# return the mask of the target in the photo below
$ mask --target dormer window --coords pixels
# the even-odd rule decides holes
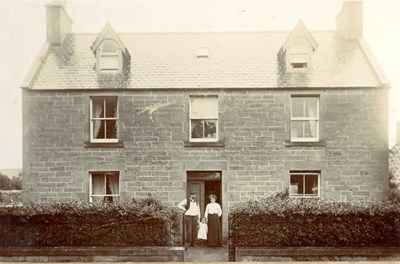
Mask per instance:
[[[285,42],[278,53],[278,58],[282,63],[282,65],[285,65],[286,71],[291,72],[306,72],[307,70],[313,68],[311,66],[313,52],[318,48],[318,44],[312,35],[305,26],[301,19],[289,35]]]
[[[130,56],[129,52],[120,38],[114,31],[109,23],[107,23],[102,31],[96,39],[90,48],[94,52],[96,59],[96,70],[98,74],[117,73],[123,73],[129,67],[130,61]]]
[[[305,69],[309,68],[310,55],[312,50],[311,49],[308,45],[308,44],[305,40],[301,38],[297,38],[292,42],[291,46],[290,46],[287,51],[289,53],[285,56],[287,56],[287,68],[295,70],[300,69]]]
[[[117,45],[114,41],[110,40],[106,40],[101,44],[100,55],[100,67],[102,72],[118,72],[120,68],[120,57]]]

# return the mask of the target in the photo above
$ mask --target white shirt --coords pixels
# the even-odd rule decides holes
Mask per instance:
[[[217,203],[210,203],[208,204],[207,205],[205,211],[204,217],[208,218],[208,214],[218,214],[219,218],[222,214],[221,206]]]
[[[200,208],[198,204],[199,203],[194,202],[190,202],[190,205],[188,210],[187,211],[185,207],[187,204],[187,199],[184,199],[183,201],[178,204],[178,208],[183,209],[181,210],[185,211],[185,215],[192,216],[196,216],[200,217]]]

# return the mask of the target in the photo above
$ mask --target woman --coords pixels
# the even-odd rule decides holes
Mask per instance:
[[[217,246],[220,247],[222,246],[222,235],[220,223],[220,218],[222,214],[221,206],[217,203],[216,202],[217,196],[212,194],[209,197],[210,201],[211,202],[207,204],[204,215],[205,219],[206,218],[208,225],[208,230],[207,245],[213,247]]]

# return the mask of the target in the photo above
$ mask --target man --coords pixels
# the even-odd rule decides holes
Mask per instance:
[[[191,244],[190,245],[190,246],[194,246],[196,241],[197,235],[197,226],[200,222],[200,208],[196,198],[196,193],[190,193],[189,201],[188,203],[188,199],[185,199],[178,204],[178,208],[179,208],[185,212],[185,224],[186,242]]]

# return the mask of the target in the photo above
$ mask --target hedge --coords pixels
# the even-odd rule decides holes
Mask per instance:
[[[0,208],[0,246],[127,246],[161,246],[176,245],[180,243],[180,238],[178,229],[177,216],[173,211],[162,205],[159,201],[152,198],[147,198],[140,200],[133,199],[112,203],[91,203],[75,201],[59,202],[48,204],[30,204],[19,207],[10,207]]]
[[[327,202],[310,199],[268,198],[250,200],[244,203],[236,204],[229,213],[229,236],[230,260],[233,256],[235,246],[362,246],[366,245],[373,246],[400,246],[400,204],[393,202],[357,202],[353,203],[337,202]]]

